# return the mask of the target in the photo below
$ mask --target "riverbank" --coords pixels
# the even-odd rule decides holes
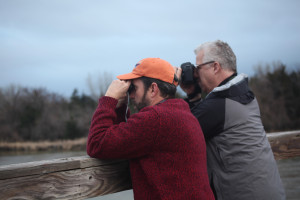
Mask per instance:
[[[6,152],[19,151],[24,152],[45,151],[85,151],[87,138],[78,138],[80,139],[68,140],[47,141],[31,142],[0,142],[0,152]]]

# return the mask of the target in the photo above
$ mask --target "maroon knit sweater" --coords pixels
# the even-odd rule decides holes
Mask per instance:
[[[197,199],[214,199],[213,194],[210,188],[208,179],[206,163],[206,148],[203,133],[197,120],[191,113],[187,103],[180,99],[170,99],[157,105],[145,107],[138,113],[131,115],[127,122],[121,122],[118,120],[125,117],[125,109],[115,110],[117,104],[117,100],[109,97],[102,97],[92,119],[87,145],[87,153],[92,157],[103,159],[129,159],[134,194],[134,198],[140,200],[145,200],[149,199],[154,200],[164,199],[168,200]]]

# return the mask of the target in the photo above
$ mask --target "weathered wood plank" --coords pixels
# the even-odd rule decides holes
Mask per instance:
[[[63,171],[67,170],[87,168],[88,167],[108,165],[118,162],[120,162],[120,160],[101,160],[93,158],[91,158],[87,156],[79,156],[81,157],[76,157],[57,159],[42,161],[24,163],[1,166],[0,167],[0,180],[5,179],[17,177],[19,177],[31,175],[37,175],[51,173],[59,171]]]
[[[108,165],[103,165],[100,167],[90,167],[82,169],[69,170],[44,174],[12,178],[4,180],[0,180],[0,199],[84,199],[121,191],[131,189],[131,182],[128,162],[122,161],[123,162],[111,163]]]
[[[267,134],[268,139],[272,148],[275,158],[276,159],[282,159],[300,156],[300,131],[288,131],[290,132],[285,132],[271,133]]]
[[[0,166],[0,199],[84,199],[121,191],[131,189],[131,182],[128,161],[120,160],[100,160],[84,156],[76,157],[44,161],[16,164],[12,165]],[[272,133],[266,134],[269,140],[273,150],[275,158],[278,159],[300,156],[300,131],[293,131],[291,132]]]

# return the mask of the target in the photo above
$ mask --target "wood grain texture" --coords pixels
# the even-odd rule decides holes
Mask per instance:
[[[128,161],[122,160],[102,160],[91,158],[87,156],[76,157],[43,161],[25,163],[2,166],[0,166],[0,200],[5,199],[79,199],[84,199],[122,191],[132,188],[131,183]],[[280,159],[300,156],[300,131],[291,131],[293,132],[270,133],[267,136],[270,142],[275,158]]]
[[[300,155],[300,131],[292,131],[288,132],[281,132],[269,134],[267,134],[268,139],[272,148],[275,159],[282,159],[294,157],[299,157]]]
[[[131,182],[128,162],[125,161],[99,167],[91,167],[83,169],[70,170],[58,172],[14,178],[12,178],[0,181],[0,199],[84,199],[117,192],[129,189],[131,189]]]
[[[79,156],[81,157],[76,157],[56,159],[43,161],[32,162],[16,164],[0,166],[0,180],[5,179],[24,176],[33,175],[37,175],[50,173],[68,170],[77,169],[81,169],[89,167],[108,165],[115,163],[122,162],[121,160],[101,160],[93,158],[86,156]]]

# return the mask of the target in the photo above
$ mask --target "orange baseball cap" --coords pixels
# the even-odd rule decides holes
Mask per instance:
[[[118,79],[123,80],[127,80],[139,78],[144,76],[145,77],[153,78],[176,85],[178,85],[178,82],[174,80],[175,72],[175,71],[172,65],[168,62],[162,59],[158,58],[145,58],[138,62],[132,72],[130,73],[117,76]]]

